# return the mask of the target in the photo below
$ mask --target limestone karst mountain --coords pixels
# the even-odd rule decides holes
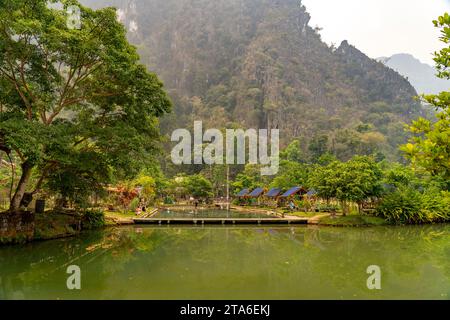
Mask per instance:
[[[175,128],[192,126],[194,119],[203,120],[206,127],[221,127],[233,125],[256,128],[279,128],[283,146],[295,138],[300,138],[304,147],[321,137],[327,148],[342,159],[353,153],[370,153],[379,151],[389,156],[396,153],[397,145],[405,140],[403,124],[423,112],[421,106],[414,98],[418,93],[405,78],[382,63],[371,59],[345,41],[338,48],[330,47],[322,41],[318,29],[309,26],[310,16],[300,0],[85,0],[84,3],[93,6],[117,6],[120,10],[120,18],[128,28],[130,40],[138,46],[143,62],[163,80],[174,102],[174,113],[163,121],[163,129],[169,132]]]

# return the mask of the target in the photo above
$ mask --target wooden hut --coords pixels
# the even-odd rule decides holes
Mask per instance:
[[[260,203],[260,199],[263,194],[264,194],[265,190],[262,188],[257,188],[253,190],[248,196],[249,199],[253,199],[255,200],[251,202],[256,202],[257,205],[261,204]]]
[[[282,192],[282,189],[280,188],[271,188],[264,196],[265,205],[277,207],[277,201]]]
[[[307,191],[304,187],[300,186],[296,187],[291,188],[284,193],[280,196],[279,197],[278,205],[286,205],[289,201],[294,199],[296,196],[300,196],[306,193],[307,193]]]

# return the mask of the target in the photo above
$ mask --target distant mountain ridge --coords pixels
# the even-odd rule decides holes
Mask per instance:
[[[437,70],[431,66],[425,63],[423,63],[412,55],[410,54],[403,53],[399,54],[396,54],[390,57],[384,57],[376,59],[396,71],[408,79],[410,82],[420,94],[436,94],[450,89],[450,81],[436,77]]]

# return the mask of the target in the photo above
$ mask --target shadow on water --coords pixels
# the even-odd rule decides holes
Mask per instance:
[[[88,232],[73,238],[0,248],[0,299],[41,298],[46,299],[270,299],[450,299],[450,225],[430,225],[424,226],[361,228],[284,227],[221,227],[127,227]],[[369,265],[379,265],[382,271],[382,289],[373,291],[366,287],[367,274],[366,270]],[[70,265],[78,265],[81,269],[82,289],[71,291],[66,288],[67,273],[66,268]]]

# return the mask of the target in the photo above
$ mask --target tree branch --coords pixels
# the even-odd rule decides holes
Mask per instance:
[[[8,64],[9,65],[13,81],[14,86],[16,90],[20,96],[25,105],[27,109],[28,120],[32,121],[32,107],[28,99],[27,99],[22,91],[19,86],[19,83],[14,73],[14,68],[11,62],[7,59],[6,60],[6,61]]]
[[[22,163],[26,161],[25,157],[24,156],[17,148],[13,148],[14,151],[16,152],[20,159]]]
[[[44,169],[33,191],[31,192],[33,195],[39,192],[41,188],[43,182],[47,176],[49,171],[58,165],[56,161],[51,161],[53,162],[49,162]]]
[[[12,192],[13,194],[13,188],[15,180],[15,169],[11,156],[10,152],[8,153],[7,151],[7,155],[9,159],[11,166],[11,182],[9,194],[9,199],[11,203],[12,200],[12,196],[13,198]]]

